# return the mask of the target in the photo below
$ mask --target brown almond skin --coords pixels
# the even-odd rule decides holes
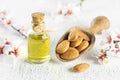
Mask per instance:
[[[60,43],[59,43],[56,49],[56,52],[60,54],[61,54],[67,51],[69,47],[70,43],[68,40],[64,40]]]
[[[90,37],[89,39],[88,35],[81,31],[80,30],[78,35],[84,39],[88,41],[90,41]]]
[[[78,36],[78,31],[76,30],[74,30],[70,32],[68,36],[68,40],[70,41],[74,41],[77,40]]]
[[[84,38],[79,37],[76,41],[72,41],[70,44],[71,47],[76,47],[80,45],[82,43],[83,39]]]
[[[82,63],[75,65],[73,69],[78,72],[83,72],[87,70],[90,66],[88,63]]]
[[[80,52],[84,50],[89,46],[89,42],[85,40],[77,47],[78,52],[79,51]]]
[[[69,60],[76,59],[78,56],[79,58],[79,53],[77,49],[70,47],[69,48],[66,52],[59,56],[61,57],[61,58],[65,60]]]

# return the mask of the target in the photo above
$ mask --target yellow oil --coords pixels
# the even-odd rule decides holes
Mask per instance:
[[[49,61],[50,57],[50,38],[47,34],[46,36],[48,37],[44,39],[42,38],[43,34],[30,34],[28,40],[28,61],[31,63],[41,63],[47,61]]]

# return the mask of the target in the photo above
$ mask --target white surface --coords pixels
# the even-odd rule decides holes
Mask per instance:
[[[15,25],[23,25],[29,28],[31,28],[31,23],[30,25],[31,19],[31,13],[37,11],[42,11],[46,13],[46,25],[48,29],[54,28],[59,29],[58,31],[50,34],[51,36],[51,58],[52,58],[50,62],[42,64],[36,64],[38,65],[26,63],[24,60],[18,59],[13,65],[11,62],[11,65],[7,63],[6,59],[5,62],[0,60],[0,80],[119,80],[120,78],[120,68],[119,63],[120,65],[120,59],[118,58],[113,59],[111,63],[107,65],[99,65],[96,61],[91,55],[96,52],[99,48],[100,47],[96,45],[101,39],[98,38],[101,36],[96,35],[97,39],[94,47],[91,51],[87,53],[80,58],[71,62],[66,63],[62,62],[59,61],[55,56],[55,47],[57,43],[58,40],[62,34],[72,26],[78,25],[79,26],[85,27],[89,27],[90,25],[91,20],[95,17],[99,15],[104,15],[108,17],[110,19],[111,23],[111,31],[116,31],[112,29],[116,29],[120,30],[120,21],[119,23],[120,15],[120,0],[85,0],[81,8],[81,11],[78,16],[78,14],[70,17],[66,17],[66,18],[54,15],[57,9],[58,1],[60,2],[61,1],[61,4],[65,4],[79,1],[80,0],[18,0],[0,0],[0,8],[2,9],[4,8],[10,11],[14,19]],[[6,27],[0,26],[0,37],[9,37],[7,38],[14,41],[18,40],[22,41],[20,45],[20,46],[23,51],[22,54],[27,53],[27,48],[26,40],[23,39],[17,35],[16,36],[16,32],[12,31]],[[71,68],[76,64],[77,64],[82,62],[86,62],[90,64],[91,66],[89,70],[85,72],[81,73],[76,73],[71,71]]]

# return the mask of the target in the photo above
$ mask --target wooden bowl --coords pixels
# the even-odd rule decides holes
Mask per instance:
[[[71,28],[63,34],[63,35],[58,42],[56,47],[57,49],[58,44],[62,42],[63,40],[67,40],[68,38],[68,36],[71,31],[71,30],[76,29],[76,30],[84,32],[89,38],[90,39],[89,44],[89,45],[86,49],[79,53],[79,56],[77,58],[68,60],[65,60],[61,58],[60,57],[61,54],[58,54],[55,48],[57,58],[62,61],[65,62],[73,61],[74,60],[81,56],[87,52],[93,47],[95,42],[95,38],[94,34],[90,31],[90,29],[78,27],[73,27]]]

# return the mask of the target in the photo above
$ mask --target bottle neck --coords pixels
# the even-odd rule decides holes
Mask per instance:
[[[32,22],[33,26],[35,26],[45,24],[45,23],[46,22],[42,21],[38,23]]]
[[[45,24],[44,21],[39,23],[34,23],[33,21],[32,27],[35,32],[46,32]]]

